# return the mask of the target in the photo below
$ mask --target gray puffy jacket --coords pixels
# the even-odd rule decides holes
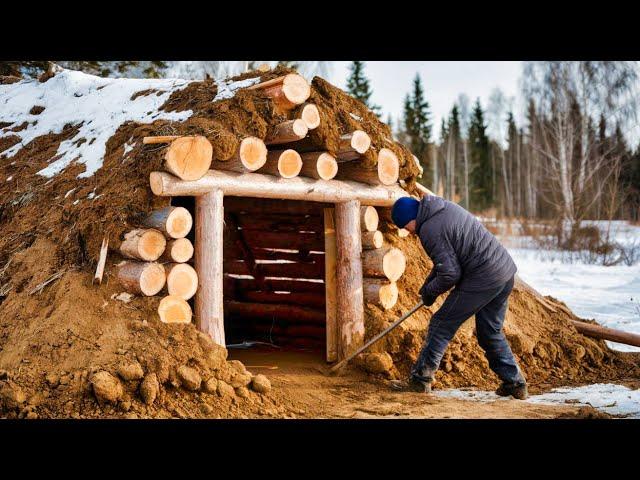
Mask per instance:
[[[495,288],[505,283],[515,275],[517,268],[508,252],[493,235],[474,216],[459,205],[436,196],[427,195],[421,201],[416,220],[416,230],[426,252],[435,265],[425,283],[424,292],[427,296],[436,297],[453,287],[465,291],[480,291]]]

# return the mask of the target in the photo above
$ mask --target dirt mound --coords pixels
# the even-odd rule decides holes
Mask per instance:
[[[564,304],[550,297],[540,297],[521,282],[517,282],[509,301],[509,308],[505,322],[505,333],[533,393],[562,385],[583,384],[608,380],[620,380],[640,375],[640,363],[636,354],[625,354],[608,349],[604,341],[590,338],[578,333],[569,321],[578,319]],[[417,292],[433,266],[416,236],[399,238],[392,226],[383,221],[385,241],[403,251],[407,258],[407,270],[398,282],[399,298],[394,308],[388,311],[372,305],[366,305],[367,337],[371,337],[389,325],[418,301]],[[459,330],[446,352],[436,376],[436,387],[475,387],[489,389],[496,387],[499,381],[490,369],[476,338],[474,320],[470,319]],[[419,354],[432,313],[438,309],[446,297],[442,295],[432,307],[421,309],[384,340],[371,348],[378,354],[389,353],[395,364],[385,375],[395,377],[406,374]],[[373,362],[364,356],[363,368]]]

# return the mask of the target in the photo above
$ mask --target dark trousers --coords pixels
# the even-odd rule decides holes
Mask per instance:
[[[412,375],[423,380],[432,379],[439,366],[447,346],[459,328],[469,318],[475,314],[477,339],[484,351],[490,367],[504,383],[523,383],[524,381],[508,343],[502,331],[503,324],[508,305],[508,298],[514,284],[513,278],[500,287],[486,291],[470,292],[453,289],[441,307],[432,317],[427,334],[425,344],[412,370]]]

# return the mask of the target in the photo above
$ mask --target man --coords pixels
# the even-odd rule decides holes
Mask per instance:
[[[502,330],[510,293],[513,287],[516,266],[506,249],[498,241],[473,215],[458,205],[436,196],[427,195],[420,201],[407,196],[395,201],[392,211],[392,219],[396,225],[418,235],[427,254],[435,265],[419,292],[426,306],[432,305],[438,296],[454,287],[439,310],[432,316],[423,348],[407,380],[392,381],[393,389],[430,393],[433,380],[447,346],[460,326],[469,318],[475,314],[477,339],[484,351],[490,367],[503,382],[496,392],[500,396],[512,396],[518,399],[525,399],[528,395],[526,384]]]

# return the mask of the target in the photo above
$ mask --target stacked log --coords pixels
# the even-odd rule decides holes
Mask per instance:
[[[302,160],[300,154],[291,148],[286,150],[279,150],[269,151],[267,155],[267,160],[265,164],[261,169],[261,173],[266,173],[288,179],[298,176],[302,168]]]
[[[146,296],[153,296],[158,294],[165,288],[168,294],[159,302],[158,315],[164,323],[190,323],[192,315],[191,307],[186,301],[193,297],[198,287],[198,276],[194,269],[186,263],[192,258],[194,251],[192,243],[186,238],[193,225],[193,219],[188,210],[182,207],[169,206],[153,212],[141,221],[142,228],[135,229],[125,234],[118,248],[121,255],[132,260],[124,261],[117,265],[117,277],[126,292]]]
[[[297,74],[290,74],[273,79],[248,87],[251,90],[260,90],[265,95],[271,98],[277,110],[281,112],[285,112],[305,103],[311,93],[310,87],[307,81],[301,76]]]
[[[250,136],[243,139],[240,143],[235,155],[226,160],[214,160],[211,165],[214,169],[238,172],[240,173],[256,171],[263,167],[267,160],[267,148],[263,140]]]
[[[399,249],[388,247],[383,247],[384,241],[382,232],[378,230],[379,218],[377,210],[373,207],[361,207],[362,255],[364,301],[387,310],[391,308],[396,304],[398,297],[398,289],[396,282],[404,272],[406,264],[405,256]]]

